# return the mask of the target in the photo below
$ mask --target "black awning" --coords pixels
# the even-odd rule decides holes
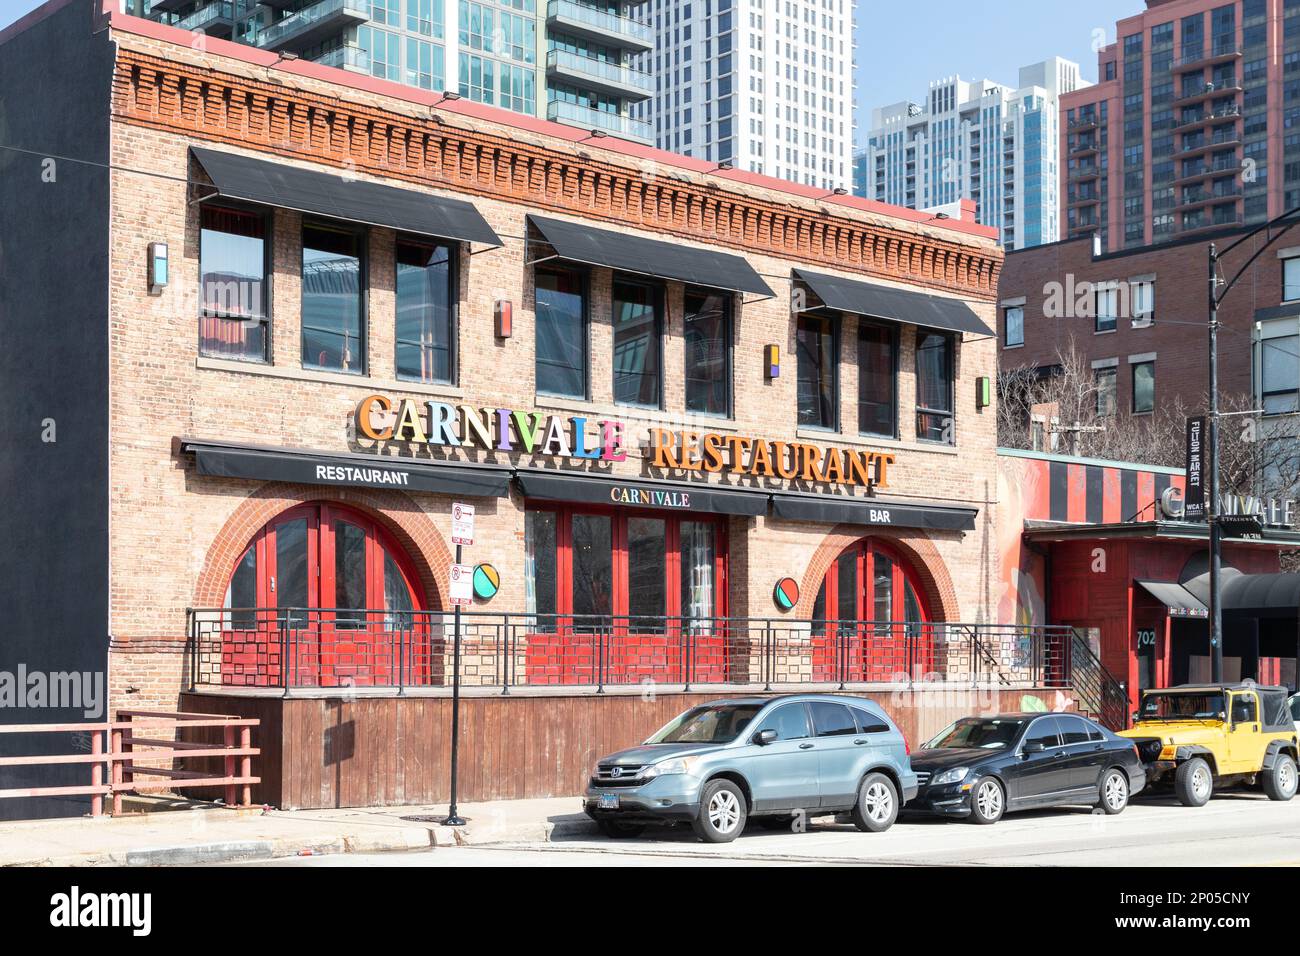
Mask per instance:
[[[1300,574],[1295,573],[1276,572],[1257,574],[1241,574],[1229,577],[1222,582],[1222,606],[1225,611],[1251,612],[1262,615],[1271,612],[1283,611],[1292,618],[1300,617]]]
[[[773,494],[772,499],[774,516],[782,519],[830,524],[844,523],[877,526],[915,528],[927,530],[968,531],[975,529],[976,509],[942,505],[806,494]]]
[[[1148,593],[1154,599],[1165,606],[1175,616],[1186,616],[1203,617],[1207,615],[1207,609],[1204,603],[1181,584],[1171,582],[1139,581],[1134,582]]]
[[[793,276],[808,286],[828,308],[929,328],[993,336],[993,332],[966,303],[961,300],[890,287],[795,268]]]
[[[762,492],[725,489],[702,483],[624,480],[613,477],[595,477],[522,469],[516,472],[516,480],[523,495],[527,498],[631,507],[750,516],[766,514],[768,495]]]
[[[422,462],[375,455],[333,454],[321,451],[247,446],[182,439],[181,450],[194,453],[198,474],[216,477],[341,486],[383,488],[472,497],[507,497],[509,492],[509,469],[438,462]]]
[[[391,228],[421,235],[498,246],[503,243],[472,203],[370,182],[350,181],[335,175],[215,150],[191,147],[192,154],[211,179],[219,196],[358,223]]]
[[[527,219],[554,249],[558,256],[568,260],[719,289],[773,297],[774,293],[744,257],[666,241],[654,240],[614,231],[597,229],[580,224],[531,215]]]

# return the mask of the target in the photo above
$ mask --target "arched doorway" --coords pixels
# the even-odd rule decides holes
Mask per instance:
[[[868,537],[851,544],[831,562],[814,601],[812,617],[814,679],[828,681],[878,682],[891,680],[903,672],[915,680],[934,669],[934,636],[933,621],[919,572],[896,547],[882,538]]]
[[[409,556],[385,529],[361,511],[332,502],[310,502],[290,508],[275,517],[254,535],[233,568],[224,599],[222,683],[261,686],[322,686],[379,686],[421,682],[430,669],[423,589]]]

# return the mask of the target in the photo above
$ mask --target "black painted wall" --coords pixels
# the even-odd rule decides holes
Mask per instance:
[[[98,29],[92,0],[73,0],[40,21],[0,42],[0,723],[85,721],[83,708],[46,709],[6,706],[4,681],[26,671],[91,673],[107,697],[108,591],[108,312],[109,152],[110,89],[113,51],[106,29]],[[0,789],[90,783],[88,766],[0,769]],[[0,799],[0,820],[86,813],[89,798]],[[90,748],[87,735],[0,735],[0,755]]]

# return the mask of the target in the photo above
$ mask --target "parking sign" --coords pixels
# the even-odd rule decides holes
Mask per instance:
[[[453,503],[452,515],[451,536],[453,544],[462,545],[472,545],[474,536],[474,524],[475,510],[473,506],[461,503]]]
[[[473,600],[472,582],[473,578],[473,570],[472,566],[461,564],[452,564],[449,573],[450,583],[449,592],[451,605],[471,605]]]

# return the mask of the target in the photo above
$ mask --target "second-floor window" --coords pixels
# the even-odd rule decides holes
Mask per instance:
[[[797,380],[798,424],[802,426],[834,430],[838,427],[838,322],[829,316],[804,313],[800,315],[797,322]]]
[[[1131,283],[1130,290],[1130,300],[1133,325],[1139,327],[1149,325],[1154,321],[1155,313],[1155,283],[1151,280],[1136,280]]]
[[[1115,367],[1095,369],[1096,397],[1096,412],[1098,416],[1113,416],[1117,410],[1117,371]]]
[[[897,331],[895,326],[861,321],[858,330],[858,426],[860,434],[897,438]]]
[[[561,267],[537,268],[535,283],[535,355],[536,391],[541,394],[580,398],[587,398],[588,384],[587,282],[585,273],[577,269]]]
[[[1300,411],[1300,339],[1295,318],[1262,322],[1257,344],[1257,386],[1259,406],[1267,415]]]
[[[658,408],[661,404],[661,386],[663,319],[663,289],[658,285],[615,277],[613,284],[613,347],[614,399],[616,403],[644,407]]]
[[[1024,313],[1023,306],[1011,306],[1004,309],[1004,344],[1009,347],[1024,345]]]
[[[955,440],[953,411],[954,401],[954,349],[952,335],[918,330],[916,350],[916,373],[917,437],[923,440],[953,444]]]
[[[1283,300],[1288,301],[1300,299],[1300,255],[1282,260],[1283,276]]]
[[[1155,361],[1146,361],[1132,364],[1132,412],[1138,413],[1154,412],[1155,400]]]
[[[364,232],[324,226],[304,225],[302,235],[301,313],[302,331],[302,363],[304,367],[364,374],[365,360],[362,251]]]
[[[206,356],[262,361],[268,358],[267,261],[267,214],[206,204],[201,207],[200,242],[201,303],[200,308],[200,353]]]
[[[451,244],[399,239],[396,246],[396,372],[398,377],[428,383],[452,384],[455,376],[455,250]]]
[[[1113,284],[1098,284],[1095,291],[1095,332],[1104,332],[1116,330],[1119,310],[1119,289]]]
[[[726,417],[731,416],[731,317],[734,299],[730,294],[688,287],[685,291],[684,305],[685,399],[686,410],[698,414]]]

